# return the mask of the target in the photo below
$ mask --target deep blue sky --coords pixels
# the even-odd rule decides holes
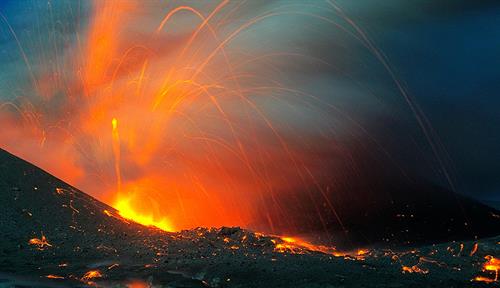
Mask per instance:
[[[480,197],[500,199],[500,71],[500,4],[491,4],[495,1],[463,1],[468,4],[461,4],[457,1],[443,1],[455,3],[445,3],[439,6],[439,1],[430,1],[436,3],[434,8],[414,13],[403,9],[401,15],[413,15],[412,19],[407,19],[391,21],[374,28],[373,36],[386,54],[402,79],[429,119],[450,156],[452,165],[449,169],[455,172],[459,190]]]

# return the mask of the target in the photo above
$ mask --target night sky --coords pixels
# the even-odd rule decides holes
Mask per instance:
[[[500,99],[497,95],[500,87],[498,68],[500,61],[498,50],[500,46],[500,5],[495,1],[407,1],[403,4],[399,1],[386,1],[378,9],[379,13],[370,14],[370,8],[359,14],[360,19],[367,15],[366,20],[360,20],[387,56],[400,77],[406,84],[410,93],[422,108],[449,154],[452,164],[450,168],[455,175],[460,192],[480,197],[498,199],[500,186],[499,167],[500,152],[497,150],[500,145],[500,114],[498,110]]]

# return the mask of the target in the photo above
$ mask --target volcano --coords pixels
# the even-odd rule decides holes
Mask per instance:
[[[258,287],[452,287],[489,286],[499,280],[495,276],[499,269],[497,257],[500,253],[500,236],[449,242],[413,247],[360,247],[351,251],[338,251],[332,247],[318,246],[293,237],[270,236],[235,227],[199,228],[177,232],[166,232],[153,227],[146,227],[120,217],[118,211],[5,151],[0,150],[0,229],[3,238],[0,244],[0,287]],[[481,219],[489,214],[490,235],[498,234],[499,213],[495,210],[470,200],[466,206],[478,212],[468,214]],[[364,233],[370,223],[359,227],[358,233]],[[390,227],[373,227],[387,231]]]

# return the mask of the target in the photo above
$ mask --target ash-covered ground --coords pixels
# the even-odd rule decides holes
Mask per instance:
[[[269,236],[237,228],[201,228],[175,233],[168,233],[122,219],[114,209],[83,193],[24,161],[0,150],[0,228],[2,239],[0,243],[0,287],[252,287],[498,287],[499,283],[496,275],[500,266],[500,236],[478,240],[460,241],[415,247],[384,248],[380,247],[362,247],[353,251],[337,251],[332,248],[310,245],[299,240]],[[500,217],[493,213],[491,217]]]

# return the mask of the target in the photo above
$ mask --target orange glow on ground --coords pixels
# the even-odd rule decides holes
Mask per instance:
[[[335,249],[335,247],[322,245],[317,245],[296,237],[283,236],[278,238],[284,242],[277,242],[276,240],[272,240],[275,245],[275,251],[280,253],[284,253],[286,252],[291,253],[302,254],[308,251],[317,252],[328,254],[339,257],[347,256],[351,253],[343,253]],[[362,254],[357,253],[354,257],[366,254],[369,250],[361,250],[363,251],[367,251]]]
[[[495,282],[495,280],[491,278],[482,276],[476,276],[473,280],[477,282],[480,282],[491,283]]]
[[[65,277],[51,274],[44,276],[49,279],[65,279]]]

